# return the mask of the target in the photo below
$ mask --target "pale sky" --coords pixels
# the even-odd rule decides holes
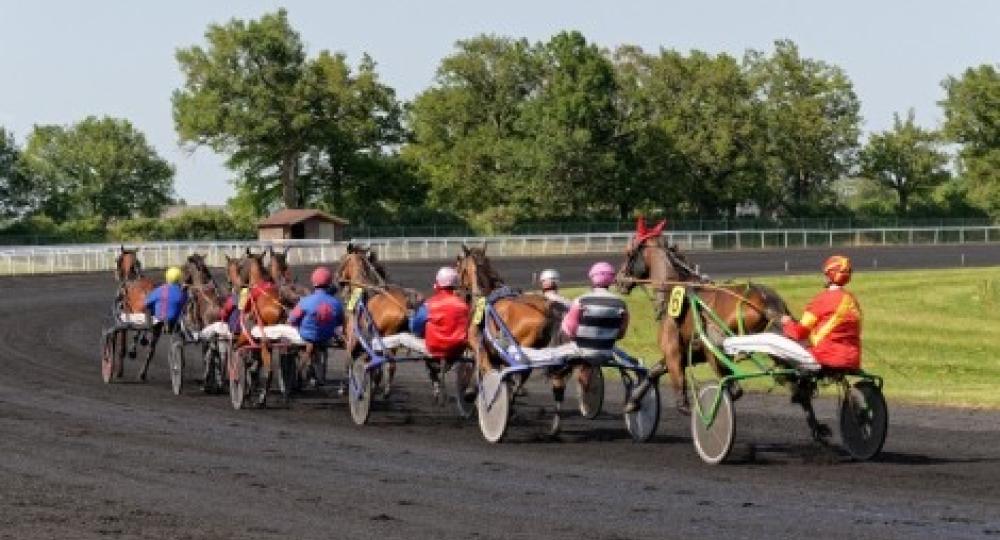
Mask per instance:
[[[253,18],[284,5],[312,55],[323,49],[346,53],[353,64],[366,51],[378,61],[380,76],[406,100],[430,84],[440,59],[451,52],[455,41],[485,32],[542,41],[561,29],[576,29],[603,47],[635,43],[652,52],[662,46],[685,51],[694,48],[714,53],[727,52],[739,58],[747,48],[769,49],[774,39],[789,38],[798,43],[803,54],[841,66],[849,75],[861,100],[866,130],[881,130],[891,125],[893,112],[916,108],[918,122],[937,127],[942,116],[936,103],[943,96],[939,81],[970,66],[1000,62],[1000,2],[959,0],[939,1],[716,1],[596,1],[495,0],[490,2],[460,1],[258,1],[176,0],[155,2],[138,0],[32,1],[0,0],[0,123],[22,143],[34,124],[70,124],[90,114],[126,117],[145,133],[161,155],[176,165],[176,192],[191,203],[222,203],[232,192],[222,159],[205,149],[191,155],[179,147],[171,116],[170,95],[182,82],[173,54],[177,48],[202,43],[207,24],[235,18]]]

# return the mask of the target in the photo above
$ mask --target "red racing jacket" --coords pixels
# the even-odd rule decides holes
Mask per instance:
[[[801,340],[808,338],[813,356],[822,366],[843,369],[859,369],[861,364],[861,337],[862,315],[859,304],[853,294],[838,286],[831,286],[813,298],[807,306],[800,321],[789,321],[783,327],[784,334],[792,339]]]
[[[436,358],[450,358],[460,355],[465,349],[468,337],[469,315],[469,306],[450,290],[440,290],[426,300],[427,310],[427,320],[425,328],[425,343],[429,355]]]

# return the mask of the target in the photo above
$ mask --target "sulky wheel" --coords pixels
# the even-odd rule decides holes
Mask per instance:
[[[279,389],[283,399],[286,404],[290,402],[291,395],[298,387],[297,357],[293,354],[283,353],[278,356],[279,362]]]
[[[691,413],[691,429],[693,441],[696,451],[704,462],[710,464],[718,464],[724,461],[732,449],[735,436],[735,423],[734,410],[729,392],[724,390],[718,382],[713,382],[696,389],[692,386],[692,394],[696,394],[694,398],[693,409]],[[714,410],[718,399],[718,408]]]
[[[217,344],[212,344],[205,347],[204,360],[204,372],[203,393],[210,394],[220,392],[222,387],[222,378],[221,374],[223,369],[229,367],[221,365],[221,353]]]
[[[658,380],[654,380],[649,388],[640,400],[638,409],[632,412],[625,412],[624,417],[627,430],[635,442],[647,442],[652,439],[656,432],[659,423],[661,406]],[[627,394],[626,403],[632,397]],[[628,390],[629,394],[634,387]]]
[[[588,419],[594,419],[600,414],[603,405],[605,389],[603,371],[600,366],[581,366],[577,368],[577,375],[580,370],[589,368],[591,373],[588,388],[584,390],[577,377],[576,382],[578,392],[579,408],[581,416]]]
[[[230,351],[227,371],[228,375],[231,403],[234,409],[238,410],[244,408],[249,391],[248,385],[249,381],[248,367],[245,360],[245,352],[238,350]]]
[[[850,455],[857,460],[869,460],[880,454],[887,435],[888,421],[888,411],[886,402],[880,388],[871,381],[862,380],[849,387],[842,401],[840,411],[840,434],[842,443]]]
[[[171,386],[172,390],[175,395],[180,395],[183,387],[184,357],[184,342],[178,339],[172,341],[168,353],[168,362],[170,374]]]
[[[502,378],[499,370],[491,369],[480,377],[478,394],[476,400],[476,404],[481,432],[488,442],[497,443],[503,439],[509,423],[511,406],[511,395],[510,386],[507,381]]]
[[[350,412],[353,420],[357,425],[364,425],[368,420],[370,413],[373,389],[372,374],[367,368],[368,354],[363,352],[356,356],[352,355],[348,365],[348,383],[347,394]]]
[[[476,384],[475,377],[475,364],[468,362],[456,362],[453,366],[451,370],[453,374],[455,391],[454,396],[457,411],[460,417],[466,419],[470,418],[476,410],[476,406],[474,389]],[[470,394],[470,389],[473,390]]]
[[[117,331],[110,331],[104,333],[102,340],[101,373],[103,382],[108,383],[113,382],[115,376],[120,371],[118,354],[116,348],[116,341]]]

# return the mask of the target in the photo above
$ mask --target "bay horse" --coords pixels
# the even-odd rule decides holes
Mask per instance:
[[[342,289],[342,297],[346,303],[357,287],[365,289],[368,293],[366,306],[380,335],[385,336],[407,331],[409,322],[410,310],[415,309],[422,300],[422,296],[415,291],[388,283],[388,274],[383,264],[379,262],[376,254],[368,248],[349,243],[335,273],[335,280]],[[349,353],[355,356],[362,350],[357,333],[354,317],[348,316],[345,322],[346,348]],[[388,378],[383,389],[384,396],[390,394],[396,368],[395,362],[388,362]]]
[[[120,320],[120,315],[136,315],[145,314],[145,300],[155,288],[154,282],[143,275],[141,263],[138,259],[136,249],[127,249],[122,245],[116,258],[115,277],[119,284],[115,301],[115,318]],[[141,330],[134,333],[129,355],[134,358],[139,341],[148,344],[148,351],[138,376],[138,381],[145,381],[151,360],[155,353],[155,348],[163,328],[158,325],[148,330]],[[127,342],[127,331],[116,332],[116,359],[119,370],[115,377],[121,378],[123,374]]]
[[[217,284],[206,263],[203,255],[193,253],[187,257],[186,261],[182,268],[182,281],[189,292],[190,301],[186,307],[184,315],[189,327],[196,330],[200,330],[211,324],[219,321],[223,300],[222,291]]]
[[[657,340],[662,357],[627,405],[627,410],[633,410],[652,380],[668,372],[678,409],[683,415],[691,414],[686,388],[684,357],[690,349],[693,363],[708,361],[719,377],[729,375],[728,371],[703,344],[696,334],[694,312],[686,306],[677,319],[666,314],[666,299],[675,287],[689,287],[717,315],[727,328],[721,328],[708,314],[701,313],[701,323],[710,341],[719,348],[728,331],[735,334],[764,332],[780,322],[781,315],[790,313],[784,300],[771,288],[758,284],[716,284],[699,274],[675,247],[666,245],[661,235],[666,220],[647,230],[643,217],[639,219],[639,224],[635,235],[626,249],[626,258],[616,277],[617,288],[627,295],[640,283],[646,282],[655,290],[654,308],[659,324]],[[733,399],[739,399],[743,390],[733,381],[728,389]]]
[[[560,335],[560,310],[542,295],[533,293],[519,293],[494,300],[493,308],[521,347],[542,348],[556,344],[565,337]],[[462,244],[462,252],[456,259],[456,269],[459,275],[460,285],[474,299],[488,297],[496,290],[506,285],[493,267],[486,253],[488,247],[470,247]],[[469,341],[481,372],[488,371],[499,358],[484,346],[483,330],[473,320],[469,332]],[[561,408],[565,392],[567,370],[550,372],[549,376],[556,407],[552,423],[551,434],[559,432]],[[582,365],[577,368],[578,381],[584,391],[589,387],[591,366]],[[529,376],[525,375],[520,381],[516,390],[520,391]],[[476,301],[470,301],[471,306],[475,306]],[[486,316],[481,324],[486,324]]]
[[[280,300],[285,307],[289,309],[293,309],[301,298],[310,294],[310,289],[297,283],[294,276],[291,271],[287,261],[289,248],[286,248],[282,251],[276,251],[273,246],[268,248],[270,273],[278,288]]]
[[[263,260],[264,254],[254,254],[248,247],[244,258],[238,260],[239,274],[239,282],[250,289],[246,305],[241,306],[241,324],[242,330],[236,344],[237,348],[260,342],[261,372],[265,383],[260,385],[260,392],[256,403],[261,407],[266,401],[266,397],[270,387],[272,370],[272,352],[263,338],[258,341],[251,334],[251,329],[255,326],[263,327],[278,324],[285,318],[286,311],[281,303],[275,284]]]

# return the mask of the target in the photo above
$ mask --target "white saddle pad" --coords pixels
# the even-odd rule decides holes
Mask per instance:
[[[215,322],[205,327],[199,332],[194,332],[192,333],[196,339],[200,339],[209,340],[218,338],[219,339],[229,339],[233,338],[228,325],[224,322]]]
[[[553,347],[541,348],[535,348],[521,347],[520,349],[523,354],[522,360],[526,360],[530,363],[535,364],[549,364],[558,363],[571,358],[585,358],[589,361],[600,362],[613,358],[613,352],[603,353],[595,353],[594,351],[581,349],[575,342],[570,342]],[[513,346],[509,346],[507,352],[514,356],[517,352],[517,348]]]
[[[295,327],[288,325],[271,325],[266,327],[255,326],[251,331],[251,335],[257,339],[265,338],[273,341],[286,340],[294,344],[306,344]]]
[[[120,316],[120,321],[127,324],[142,326],[146,326],[150,318],[144,313],[133,313],[129,314],[123,313]],[[159,322],[158,318],[153,317],[151,321],[154,324]]]
[[[818,370],[822,367],[809,352],[797,342],[786,337],[772,333],[761,333],[749,335],[729,337],[723,340],[723,348],[727,354],[750,353],[765,353],[775,358],[809,369]]]
[[[376,351],[380,351],[394,349],[398,347],[404,347],[415,353],[425,356],[429,356],[426,346],[425,340],[410,333],[401,333],[383,337],[381,340],[377,339],[373,340],[372,346]]]

